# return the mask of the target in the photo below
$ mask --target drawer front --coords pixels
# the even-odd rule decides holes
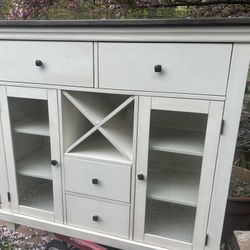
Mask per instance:
[[[66,195],[67,217],[67,224],[73,226],[80,227],[118,236],[128,238],[129,230],[129,207],[121,205],[100,201],[78,197],[76,196]]]
[[[93,87],[93,44],[86,42],[53,42],[19,41],[0,41],[0,80],[22,82],[67,85],[78,86]],[[36,66],[36,60],[40,60],[43,64],[40,66]]]
[[[131,90],[152,91],[195,94],[225,95],[226,91],[232,46],[231,44],[188,44],[138,43],[100,43],[99,52],[99,67],[100,71],[99,80],[99,84],[100,88],[109,88]],[[162,65],[162,72],[155,72],[155,65]],[[160,66],[156,70],[160,71]]]
[[[75,159],[65,158],[65,177],[66,191],[74,192],[89,195],[120,201],[125,202],[130,202],[130,175],[131,169],[128,167],[113,164],[101,163],[92,161],[88,161]]]

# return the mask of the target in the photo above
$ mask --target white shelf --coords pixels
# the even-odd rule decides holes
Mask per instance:
[[[40,150],[26,156],[18,161],[17,162],[17,172],[21,175],[33,177],[50,180],[52,179],[52,172],[50,162],[50,154],[48,151],[44,150]]]
[[[147,196],[148,198],[177,204],[190,206],[192,207],[196,207],[197,203],[199,187],[199,178],[200,178],[199,174],[195,173],[169,169],[164,169],[166,170],[161,170],[149,171],[148,176],[148,181]]]
[[[155,235],[166,238],[186,242],[191,243],[192,241],[194,229],[195,217],[196,212],[194,208],[177,205],[177,206],[168,203],[158,202],[151,202],[147,204],[146,220],[145,229],[145,234]]]
[[[49,136],[49,123],[47,118],[43,117],[35,117],[31,118],[26,118],[17,122],[13,124],[13,129],[15,132],[29,134],[45,136]]]
[[[90,136],[71,151],[65,154],[67,156],[90,159],[91,160],[100,160],[105,162],[109,162],[118,163],[125,165],[131,165],[131,161],[128,160],[120,154],[117,150],[105,137],[99,133],[101,132],[95,132],[94,134]]]
[[[205,136],[204,132],[176,129],[167,128],[151,127],[150,144],[150,149],[155,150],[170,152],[198,156],[202,156],[204,147]]]

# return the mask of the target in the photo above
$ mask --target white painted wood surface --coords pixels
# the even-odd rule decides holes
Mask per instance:
[[[2,209],[6,210],[10,210],[10,203],[8,200],[7,192],[9,192],[8,174],[6,160],[6,155],[4,142],[3,137],[3,130],[2,126],[3,120],[2,116],[4,112],[3,111],[3,103],[1,99],[5,94],[5,88],[4,86],[0,86],[0,120],[1,118],[0,125],[0,170],[0,189],[1,201]]]
[[[61,222],[63,221],[62,212],[62,198],[60,169],[53,169],[50,164],[51,159],[50,154],[57,159],[60,165],[59,136],[59,130],[57,104],[57,97],[56,90],[45,90],[32,88],[34,89],[19,88],[12,87],[5,92],[2,90],[1,102],[2,110],[2,119],[5,119],[4,132],[6,145],[5,146],[8,151],[7,158],[8,158],[7,165],[9,175],[11,202],[11,210],[14,212],[31,211],[30,215],[33,215],[40,218],[51,218],[53,212],[54,219]],[[27,126],[23,124],[21,128],[14,123],[13,130],[27,134],[44,135],[49,136],[48,131],[51,132],[51,153],[49,152],[50,148],[34,149],[32,153],[29,154],[25,153],[23,157],[15,160],[14,152],[14,148],[12,140],[12,125],[10,121],[8,102],[8,93],[10,93],[11,97],[22,98],[27,98],[27,94],[28,92],[30,97],[39,100],[39,95],[43,101],[45,96],[48,98],[49,120],[45,124],[41,118],[42,124],[36,122],[34,127],[29,122]],[[24,194],[23,191],[18,190],[16,177],[23,176],[28,176],[41,181],[42,179],[49,180],[53,180],[53,190],[37,190],[35,193],[36,197],[34,197],[30,194]],[[30,196],[26,200],[25,195],[26,195]],[[23,205],[28,208],[22,209]],[[42,213],[39,215],[39,210]],[[32,141],[26,141],[29,143]]]
[[[212,183],[217,153],[217,146],[219,141],[219,137],[223,110],[223,102],[210,102],[207,123],[206,140],[204,131],[202,132],[203,138],[198,140],[202,145],[202,153],[198,154],[193,154],[192,146],[195,141],[191,135],[189,140],[185,140],[185,136],[190,132],[181,128],[179,133],[173,133],[171,129],[164,127],[165,131],[170,131],[164,138],[164,134],[160,133],[159,140],[170,144],[178,138],[179,143],[174,145],[185,146],[190,152],[181,150],[175,151],[170,147],[165,147],[165,152],[194,155],[195,157],[203,155],[201,179],[197,173],[186,172],[177,168],[173,175],[174,167],[172,165],[170,170],[164,169],[166,163],[162,162],[162,166],[158,169],[161,159],[158,159],[156,170],[153,166],[147,171],[148,161],[148,150],[146,140],[150,148],[152,149],[152,142],[155,143],[154,130],[149,130],[150,118],[150,114],[152,107],[150,99],[142,99],[142,105],[139,115],[145,119],[139,119],[139,134],[139,145],[141,139],[144,146],[139,149],[137,153],[137,173],[144,174],[145,180],[143,181],[137,180],[137,190],[135,214],[144,214],[138,218],[142,221],[135,220],[135,235],[139,240],[143,241],[145,233],[153,228],[153,224],[149,226],[150,218],[141,210],[146,208],[146,197],[150,198],[157,201],[171,202],[166,204],[177,204],[197,207],[197,216],[193,215],[193,223],[189,224],[191,218],[184,218],[184,206],[182,212],[175,217],[178,218],[183,217],[181,221],[186,222],[188,227],[193,224],[193,228],[186,229],[186,232],[195,232],[192,240],[193,234],[189,238],[189,243],[193,244],[192,249],[199,250],[203,248],[205,244],[206,226],[208,219],[209,205],[212,189]],[[165,246],[166,242],[161,235],[157,235],[161,236],[150,243]],[[185,241],[185,237],[178,238],[178,232],[182,227],[180,224],[176,232],[177,238],[172,234],[172,240],[169,235],[168,241],[175,240],[180,240]],[[172,232],[174,230],[171,226],[170,219],[174,224],[173,214],[161,226],[170,226],[169,230]],[[183,100],[186,111],[192,113],[192,108],[186,99],[186,106]],[[153,217],[152,223],[156,223],[154,228],[160,228],[156,222],[157,218]],[[176,249],[185,249],[185,244],[180,247],[176,243]],[[161,107],[161,110],[170,111],[167,104],[165,107]],[[173,105],[169,105],[174,111],[172,112],[178,112],[177,108],[173,108]],[[167,212],[165,216],[169,216],[170,211],[173,212],[173,209]],[[183,121],[184,127],[186,117],[183,115]],[[161,151],[163,147],[153,149]],[[164,229],[157,231],[162,232],[167,231]],[[162,215],[157,221],[161,222]],[[171,102],[171,99],[165,102],[166,103]],[[203,153],[203,143],[205,147]],[[177,103],[175,99],[173,103]],[[190,107],[189,111],[186,107]],[[155,211],[156,215],[159,212]],[[151,98],[153,100],[158,98]],[[144,223],[146,226],[144,229]]]
[[[125,29],[113,28],[94,29],[82,28],[69,30],[65,28],[59,29],[32,29],[18,28],[6,29],[0,28],[0,37],[4,39],[13,39],[17,41],[0,41],[0,49],[1,60],[0,82],[4,85],[0,89],[1,116],[7,169],[7,174],[2,163],[0,167],[1,195],[10,190],[12,202],[7,202],[7,197],[2,196],[3,208],[11,205],[11,212],[0,210],[1,218],[32,226],[129,250],[146,249],[217,250],[219,246],[235,141],[244,86],[250,59],[250,50],[248,44],[234,45],[229,84],[227,90],[227,77],[229,69],[232,44],[224,44],[227,42],[250,41],[249,27],[225,28],[172,27],[168,28]],[[163,214],[162,218],[172,225],[170,231],[163,227],[155,227],[156,221],[152,219],[152,225],[144,225],[146,200],[147,195],[155,200],[187,205],[191,207],[197,206],[197,189],[194,185],[184,189],[186,183],[173,178],[168,173],[167,183],[152,180],[155,184],[147,188],[148,174],[145,168],[148,164],[149,132],[150,109],[208,114],[208,124],[205,144],[201,143],[204,129],[195,133],[201,134],[200,140],[188,139],[183,147],[187,133],[180,133],[179,127],[175,128],[180,138],[176,141],[165,140],[162,134],[151,139],[151,148],[156,152],[172,154],[186,153],[187,161],[190,154],[199,159],[203,156],[201,179],[198,197],[197,216],[193,221],[194,233],[192,244],[186,242],[187,233],[182,233],[189,227],[179,224],[180,231],[176,226],[181,217],[177,215]],[[23,175],[53,179],[53,198],[46,208],[54,206],[55,213],[18,204],[14,155],[11,143],[12,138],[7,96],[14,97],[48,100],[50,112],[50,128],[43,123],[20,123],[13,127],[15,133],[47,136],[51,135],[51,159],[55,159],[59,162],[56,168],[49,166],[46,170],[35,172],[28,163],[23,164]],[[89,168],[85,175],[95,172],[107,176],[107,180],[113,176],[121,178],[120,187],[99,196],[85,197],[79,193],[67,193],[67,206],[65,205],[65,178],[71,175],[70,169],[64,173],[64,154],[69,161],[87,162],[107,166],[100,171],[98,167]],[[118,119],[120,111],[125,111],[128,103],[137,102],[133,100],[114,109],[109,108],[102,99],[104,93],[133,96],[140,95],[140,109],[134,109],[134,124],[125,128],[123,120]],[[80,203],[91,214],[94,210],[90,205],[102,212],[109,207],[108,216],[119,214],[119,221],[123,210],[125,222],[110,225],[106,223],[101,229],[96,226],[85,227],[87,223],[78,219],[84,214],[78,208]],[[77,109],[70,107],[64,97],[57,99],[57,90],[72,91],[84,91],[85,104],[90,114],[88,122]],[[122,209],[123,205],[111,200],[115,191],[122,194],[117,196],[117,200],[130,196],[131,204]],[[225,130],[219,142],[220,124],[225,100]],[[8,49],[14,46],[19,54],[26,54],[27,47],[31,53],[26,57],[14,56],[13,51],[6,56]],[[47,66],[41,70],[34,65],[34,59],[42,59]],[[131,169],[130,180],[126,181],[120,169]],[[186,172],[187,176],[199,176],[198,166]],[[160,74],[154,73],[154,64],[162,64],[164,72]],[[73,220],[81,225],[63,225],[69,214]],[[182,167],[173,165],[168,171],[186,171]],[[146,182],[136,180],[138,174],[144,174]],[[204,247],[206,232],[209,236],[208,246]],[[107,171],[118,164],[120,170]],[[76,178],[80,178],[81,170],[75,172]],[[1,43],[8,47],[5,51],[1,50]],[[219,150],[217,166],[214,172],[219,144]],[[78,188],[77,181],[69,183]],[[45,41],[19,41],[27,39]],[[48,175],[50,168],[53,172],[52,177]],[[74,213],[66,210],[69,205]],[[39,166],[39,158],[33,165]],[[170,186],[176,191],[171,194]],[[45,54],[44,59],[36,57]],[[175,133],[169,133],[176,139]],[[181,197],[184,191],[188,194]],[[73,203],[68,202],[73,197]],[[187,146],[191,141],[192,147]],[[220,44],[211,42],[224,42]],[[120,127],[124,128],[120,133]]]
[[[118,89],[141,90],[165,92],[172,92],[196,94],[226,95],[227,80],[229,68],[232,45],[228,44],[194,44],[168,43],[170,44],[156,43],[99,43],[99,85],[101,88]],[[162,72],[157,74],[154,70],[154,65],[162,65]]]
[[[58,222],[63,223],[64,221],[63,215],[62,200],[63,193],[62,192],[62,167],[60,147],[60,141],[59,118],[59,109],[57,99],[57,91],[55,90],[47,90],[48,100],[49,121],[50,131],[50,138],[51,156],[51,160],[56,160],[57,162],[56,166],[51,166],[52,170],[53,182],[52,180],[53,190],[54,215],[54,217],[56,222]]]
[[[148,97],[139,97],[138,118],[138,132],[137,138],[139,147],[137,147],[136,168],[136,179],[135,200],[134,223],[134,238],[136,241],[143,242],[144,239],[145,217],[146,198],[147,194],[146,191],[147,185],[146,181],[141,181],[137,179],[138,174],[143,174],[147,180],[148,153],[149,143],[148,135],[149,137],[150,126],[149,122],[150,118],[151,104],[152,98]]]
[[[170,240],[167,238],[149,234],[145,234],[145,242],[147,242],[152,245],[156,245],[155,246],[159,245],[159,242],[164,242],[164,245],[168,246],[170,250],[171,249],[186,250],[191,250],[192,248],[192,244],[175,240]],[[160,249],[164,249],[166,248],[162,248]]]
[[[23,85],[18,86],[18,83],[13,84],[15,86],[8,86],[6,89],[8,97],[26,98],[29,98],[41,100],[47,100],[47,93],[46,89],[37,88],[34,92],[34,87],[33,85],[28,88],[22,89]]]
[[[199,191],[198,202],[198,206],[196,212],[195,227],[194,231],[193,244],[193,249],[198,250],[203,249],[205,244],[206,238],[207,226],[209,215],[210,205],[213,188],[213,181],[215,170],[218,151],[218,146],[220,138],[222,118],[224,109],[224,102],[213,102],[211,101],[208,115],[206,135],[204,147],[204,152],[203,156],[201,173]]]
[[[22,40],[59,41],[98,41],[96,42],[103,41],[108,42],[112,41],[117,42],[161,42],[176,43],[176,41],[183,43],[193,42],[194,43],[200,42],[205,43],[249,43],[250,39],[249,28],[248,26],[228,26],[225,30],[225,26],[215,26],[209,25],[206,27],[193,26],[167,27],[149,27],[145,28],[129,27],[97,27],[93,28],[87,27],[78,28],[68,27],[55,29],[54,27],[47,27],[42,29],[38,27],[30,29],[25,27],[16,27],[0,28],[0,38],[4,40],[17,40],[24,39]]]
[[[65,174],[65,187],[67,191],[89,195],[96,196],[108,199],[126,202],[130,202],[130,188],[131,168],[123,166],[117,164],[105,163],[90,161],[65,158],[64,162]],[[92,183],[92,179],[97,179],[98,182],[95,184]]]
[[[134,99],[134,97],[128,97],[127,99],[120,95],[121,100],[118,104],[114,104],[110,99],[109,95],[96,95],[91,93],[79,92],[63,92],[65,97],[77,108],[88,121],[92,123],[94,127],[84,134],[66,149],[67,153],[71,151],[80,144],[93,133],[97,130],[101,132],[112,145],[126,158],[131,160],[132,154],[132,148],[133,126],[129,125],[121,113]]]
[[[203,154],[204,142],[204,138],[205,136],[203,132],[196,131],[192,131],[177,129],[164,128],[158,127],[154,127],[151,132],[150,137],[150,149],[155,150],[170,152],[191,155],[198,156],[202,156]]]
[[[67,205],[67,224],[73,226],[91,229],[95,231],[122,237],[123,238],[128,238],[129,232],[129,207],[127,206],[114,204],[106,202],[99,201],[91,199],[81,198],[80,197],[67,195],[66,199]],[[98,216],[98,221],[93,221],[93,216]]]
[[[45,203],[44,206],[45,210],[38,209],[25,206],[19,206],[19,212],[20,214],[30,216],[28,217],[41,218],[50,221],[54,221],[54,212],[49,212],[49,211],[51,208],[51,203]]]
[[[36,135],[49,136],[49,124],[48,120],[44,117],[42,117],[38,116],[38,117],[27,118],[16,122],[17,123],[13,124],[13,129],[15,132],[22,133],[31,134]]]
[[[223,118],[225,121],[225,125],[224,132],[220,140],[214,180],[213,192],[211,202],[208,226],[207,231],[210,237],[208,244],[205,249],[210,250],[218,249],[220,243],[224,219],[228,191],[234,155],[235,149],[235,145],[237,137],[242,105],[248,72],[250,59],[250,48],[249,44],[235,44],[232,56],[232,61],[229,79],[227,96]]]
[[[195,207],[197,206],[198,197],[199,183],[200,178],[199,174],[170,169],[165,169],[163,170],[149,171],[147,197],[151,199],[168,202]]]
[[[19,209],[18,210],[19,205],[18,200],[18,193],[17,189],[16,172],[15,165],[14,152],[12,142],[12,130],[10,120],[10,116],[8,104],[7,89],[5,86],[1,86],[0,90],[2,91],[0,93],[1,111],[2,127],[3,131],[3,136],[5,148],[6,160],[6,165],[8,177],[9,185],[9,191],[11,196],[11,200],[12,200],[10,204],[11,210],[13,212],[18,213]],[[19,92],[24,92],[23,89],[18,89],[21,91]]]
[[[97,160],[105,162],[117,163],[125,165],[131,165],[131,161],[126,158],[123,157],[120,153],[103,135],[98,132],[97,132],[84,141],[85,142],[81,144],[69,152],[64,155],[68,156],[82,158],[84,158],[90,160]]]
[[[16,162],[16,166],[17,172],[21,175],[22,175],[39,178],[50,180],[52,180],[52,171],[50,163],[51,160],[50,153],[47,148],[42,150],[38,150],[29,155],[22,158]]]
[[[110,235],[104,233],[91,230],[68,225],[59,223],[52,222],[50,221],[32,217],[30,216],[22,215],[14,213],[11,213],[7,211],[0,210],[0,214],[2,218],[6,221],[15,222],[19,224],[30,226],[35,228],[39,227],[39,228],[44,230],[56,232],[60,234],[67,235],[70,237],[73,237],[87,240],[106,245],[112,246],[118,248],[133,250],[153,250],[151,249],[160,250],[171,250],[167,248],[157,247],[157,246],[130,240],[121,237]]]
[[[28,41],[1,41],[0,54],[0,66],[2,69],[0,73],[0,79],[5,81],[26,82],[56,84],[78,86],[93,87],[93,44],[90,42],[50,42]],[[44,63],[42,67],[38,67],[34,64],[36,60],[40,60]],[[13,75],[13,69],[15,69],[15,73]]]
[[[186,99],[174,98],[164,98],[158,97],[160,98],[153,98],[152,101],[152,108],[158,110],[168,110],[182,112],[188,112],[192,109],[192,113],[202,113],[207,114],[209,111],[209,101],[199,100],[189,100],[188,104],[186,101]]]

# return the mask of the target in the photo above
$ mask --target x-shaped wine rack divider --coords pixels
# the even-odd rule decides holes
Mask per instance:
[[[91,122],[94,127],[92,128],[82,136],[66,149],[66,153],[68,153],[77,146],[81,143],[96,131],[98,130],[124,157],[129,159],[130,160],[131,160],[132,154],[126,151],[116,142],[111,139],[108,135],[105,130],[101,128],[102,126],[110,120],[121,111],[125,108],[132,102],[134,101],[135,97],[131,96],[106,116],[104,118],[97,122],[94,121],[84,109],[71,94],[65,91],[63,91],[63,95],[79,110],[81,114]],[[132,144],[130,150],[132,151]]]

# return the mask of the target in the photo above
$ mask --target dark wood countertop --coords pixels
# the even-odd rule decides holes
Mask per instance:
[[[10,21],[0,20],[0,28],[36,27],[47,28],[53,27],[56,28],[62,27],[67,28],[71,28],[104,27],[140,27],[181,27],[208,26],[216,27],[217,26],[250,26],[250,18],[203,18],[183,19],[142,19],[120,20],[38,20],[16,21]]]

